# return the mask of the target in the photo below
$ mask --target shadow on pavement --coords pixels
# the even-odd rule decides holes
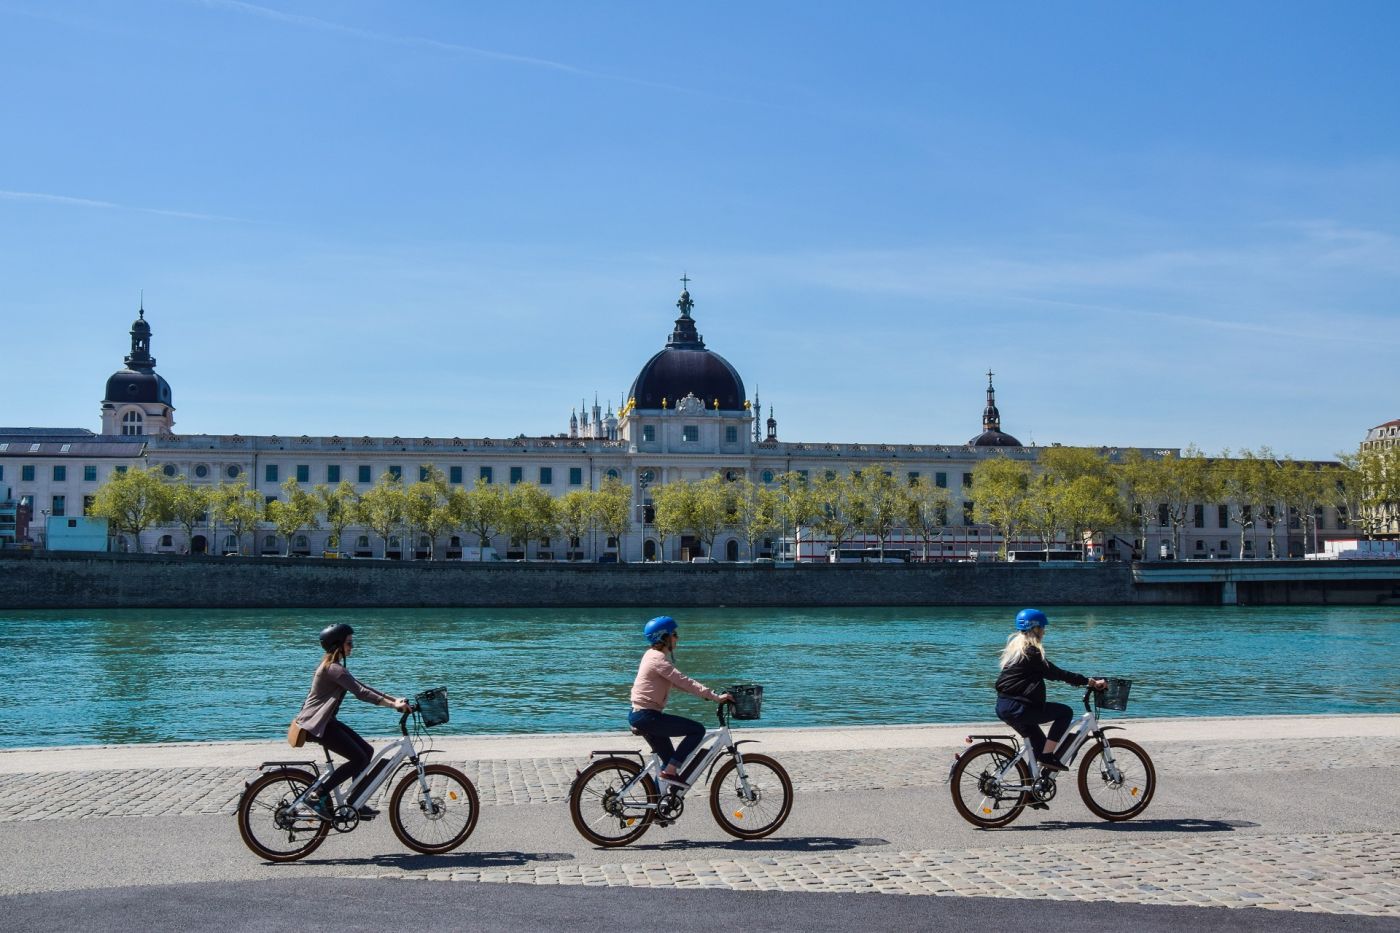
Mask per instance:
[[[1027,825],[1016,828],[1025,830],[1095,829],[1114,832],[1143,833],[1164,832],[1193,833],[1213,833],[1230,832],[1246,828],[1257,828],[1260,824],[1244,820],[1218,820],[1184,818],[1180,819],[1153,819],[1118,822],[1100,821],[1065,821],[1047,820],[1035,825]]]
[[[555,852],[538,852],[532,853],[512,851],[497,852],[464,852],[436,855],[426,855],[414,853],[398,853],[359,858],[320,859],[310,858],[305,860],[305,864],[360,866],[371,866],[400,869],[405,871],[480,868],[499,868],[524,866],[532,863],[574,860],[575,856],[569,853]]]
[[[888,840],[877,838],[856,838],[818,836],[812,837],[748,840],[700,841],[685,839],[650,845],[639,844],[628,847],[634,850],[647,850],[654,851],[718,849],[751,852],[823,852],[842,851],[864,846],[882,846],[890,844]]]

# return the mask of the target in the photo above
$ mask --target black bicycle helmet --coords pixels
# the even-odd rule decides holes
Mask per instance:
[[[326,627],[321,632],[319,637],[320,643],[324,651],[331,652],[340,646],[354,631],[350,625],[345,623],[337,623]]]

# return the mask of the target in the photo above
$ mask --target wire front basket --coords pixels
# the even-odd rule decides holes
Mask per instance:
[[[419,708],[419,713],[425,727],[435,727],[449,722],[449,712],[447,692],[445,688],[436,688],[416,694],[415,701]]]
[[[1107,686],[1105,690],[1096,693],[1096,704],[1099,709],[1113,711],[1126,711],[1132,680],[1120,678],[1106,678]]]
[[[728,687],[726,691],[733,697],[734,707],[732,713],[732,717],[737,720],[757,720],[761,718],[763,687],[759,685],[736,685]]]

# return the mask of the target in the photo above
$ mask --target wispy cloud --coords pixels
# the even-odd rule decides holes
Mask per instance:
[[[204,7],[241,13],[291,25],[331,32],[367,40],[409,47],[425,48],[447,53],[554,71],[589,78],[619,82],[656,89],[694,95],[711,96],[695,90],[675,85],[585,69],[565,62],[498,51],[426,37],[388,33],[344,24],[308,15],[292,13],[238,0],[193,0]]]
[[[256,223],[245,219],[222,215],[126,205],[108,201],[44,193],[0,190],[0,200],[23,201],[82,208],[128,211],[188,219],[201,220],[226,221],[241,223]]]

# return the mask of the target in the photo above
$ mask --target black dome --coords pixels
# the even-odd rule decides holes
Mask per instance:
[[[677,304],[682,314],[675,322],[676,326],[665,348],[648,360],[633,383],[629,395],[638,409],[660,409],[664,398],[667,408],[674,408],[678,401],[690,394],[695,395],[709,411],[718,399],[720,410],[737,411],[743,409],[746,396],[742,381],[734,367],[720,355],[705,348],[690,312],[694,305],[687,290],[683,292]]]
[[[1023,446],[1019,440],[998,430],[987,430],[969,440],[968,445],[975,447],[1019,447]]]
[[[104,400],[117,403],[131,402],[148,403],[160,403],[173,407],[171,388],[164,378],[153,372],[144,372],[125,369],[112,375],[107,382]]]

